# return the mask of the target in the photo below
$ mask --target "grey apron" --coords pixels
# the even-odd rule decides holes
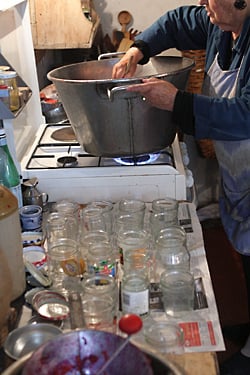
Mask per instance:
[[[236,250],[242,254],[246,255],[250,255],[250,140],[244,140],[242,141],[214,141],[214,145],[217,158],[220,169],[221,178],[220,195],[219,201],[221,220],[228,237]],[[235,96],[236,86],[240,68],[235,70],[223,71],[220,67],[217,60],[218,56],[216,56],[214,61],[210,68],[204,81],[203,90],[203,94],[208,96],[223,97],[231,98]]]

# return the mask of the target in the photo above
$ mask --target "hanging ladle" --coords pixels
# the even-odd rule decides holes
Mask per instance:
[[[128,335],[127,337],[123,342],[116,350],[112,355],[97,372],[96,375],[101,375],[108,367],[114,360],[125,347],[128,343],[132,334],[139,332],[142,327],[142,322],[141,318],[137,315],[133,314],[125,314],[119,321],[119,328],[120,330]]]

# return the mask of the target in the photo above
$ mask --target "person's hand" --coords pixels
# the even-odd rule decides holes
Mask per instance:
[[[142,53],[139,49],[135,47],[131,47],[126,53],[120,60],[119,62],[115,64],[113,68],[112,77],[113,79],[126,78],[131,78],[134,74],[135,73],[138,61],[139,61],[143,58],[143,54]]]
[[[161,79],[153,78],[143,79],[143,83],[130,85],[127,87],[127,91],[140,93],[145,99],[148,102],[153,106],[164,110],[173,111],[174,103],[175,99],[178,89],[174,85],[169,82],[165,81]]]

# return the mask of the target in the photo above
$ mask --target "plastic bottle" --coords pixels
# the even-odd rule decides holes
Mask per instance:
[[[18,171],[15,165],[9,150],[7,143],[6,135],[4,129],[0,129],[0,183],[8,188],[16,197],[18,201],[18,208],[22,207],[23,203],[22,198],[22,194],[20,178]]]
[[[25,269],[23,259],[23,252],[21,232],[21,227],[19,217],[17,198],[5,187],[0,185],[0,249],[1,249],[0,253],[7,260],[8,266],[2,274],[2,267],[1,270],[1,288],[4,284],[3,281],[7,277],[7,273],[10,272],[11,282],[8,288],[5,288],[5,293],[9,295],[11,300],[12,301],[19,297],[25,290],[26,285],[25,278]],[[2,300],[0,304],[0,309],[2,309]]]

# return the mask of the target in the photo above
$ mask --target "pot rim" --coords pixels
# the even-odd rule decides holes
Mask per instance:
[[[102,83],[116,83],[114,84],[120,83],[124,84],[128,83],[128,84],[136,82],[137,84],[139,80],[150,78],[158,78],[160,79],[166,77],[180,74],[180,72],[190,71],[194,67],[195,63],[193,59],[185,57],[177,56],[164,56],[158,55],[151,58],[150,60],[159,59],[167,59],[169,60],[173,59],[181,61],[187,61],[191,62],[187,66],[168,72],[156,74],[143,75],[143,76],[129,78],[111,79],[113,78],[97,79],[69,79],[54,77],[54,74],[62,71],[71,67],[74,67],[95,62],[99,64],[106,61],[113,61],[113,65],[120,60],[117,58],[112,58],[104,60],[100,60],[88,61],[70,64],[59,67],[52,70],[48,72],[47,77],[50,81],[55,82],[59,82],[77,84],[87,83],[91,84]]]

